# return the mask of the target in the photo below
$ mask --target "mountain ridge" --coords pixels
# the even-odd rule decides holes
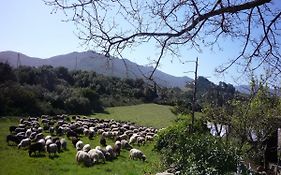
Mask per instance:
[[[114,57],[110,58],[110,59],[99,53],[93,51],[77,52],[73,52],[65,54],[53,56],[48,58],[44,58],[44,59],[36,57],[31,57],[22,53],[11,51],[4,51],[0,53],[0,62],[8,62],[12,67],[16,67],[19,65],[31,66],[38,67],[44,65],[50,65],[54,67],[60,67],[60,66],[68,68],[70,70],[77,70],[94,71],[99,74],[102,74],[106,76],[114,76],[122,78],[130,78],[134,79],[139,78],[143,78],[150,75],[153,70],[153,67],[139,65],[127,59],[121,59]],[[187,76],[181,77],[174,76],[163,72],[157,69],[154,74],[153,77],[154,80],[158,85],[166,87],[177,87],[181,88],[185,87],[186,83],[190,82],[193,80]]]

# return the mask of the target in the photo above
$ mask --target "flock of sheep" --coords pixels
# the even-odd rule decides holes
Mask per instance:
[[[39,118],[35,118],[29,117],[25,119],[20,119],[18,125],[12,126],[9,127],[10,133],[6,138],[8,145],[12,143],[17,144],[18,149],[24,148],[28,149],[29,156],[40,154],[42,152],[48,152],[49,156],[54,156],[64,150],[67,150],[67,139],[70,140],[77,151],[75,159],[79,164],[81,163],[88,167],[98,163],[105,163],[105,161],[112,160],[118,157],[122,149],[130,150],[128,155],[132,159],[139,159],[145,161],[146,157],[143,152],[133,147],[135,145],[142,145],[153,140],[157,134],[157,129],[150,127],[137,126],[129,122],[125,122],[76,116],[70,117],[66,115],[61,115],[53,116],[43,115]],[[80,138],[87,137],[92,140],[98,134],[100,138],[99,143],[101,144],[93,148],[90,144],[84,144]],[[107,145],[107,140],[109,139],[115,141],[114,145]],[[43,135],[48,132],[47,136]]]

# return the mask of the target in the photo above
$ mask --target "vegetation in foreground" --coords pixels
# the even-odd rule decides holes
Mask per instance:
[[[268,86],[261,84],[257,86],[256,82],[252,79],[252,91],[249,97],[242,98],[236,97],[230,100],[226,100],[224,94],[217,94],[218,98],[214,98],[213,102],[206,105],[203,110],[203,116],[196,119],[196,125],[191,128],[190,118],[181,119],[173,126],[171,126],[159,133],[159,139],[156,144],[156,148],[162,153],[163,158],[163,162],[168,168],[172,163],[181,170],[182,174],[191,174],[201,175],[210,174],[212,175],[234,173],[241,159],[248,163],[249,159],[253,169],[246,170],[242,167],[246,165],[241,165],[241,171],[248,173],[267,171],[272,173],[268,163],[277,163],[278,158],[277,130],[281,125],[280,121],[281,101],[280,97],[275,94],[270,93]],[[207,121],[212,124],[212,136],[209,132],[206,125]]]
[[[236,167],[239,157],[235,147],[228,144],[223,140],[217,137],[214,137],[210,134],[208,129],[202,125],[202,120],[197,120],[196,123],[195,132],[191,132],[188,127],[190,123],[189,119],[183,118],[177,121],[174,125],[168,127],[160,132],[155,148],[161,153],[162,157],[162,161],[167,168],[172,165],[184,175],[220,175],[229,173],[233,173],[236,171]]]

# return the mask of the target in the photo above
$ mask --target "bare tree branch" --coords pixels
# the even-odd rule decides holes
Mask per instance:
[[[235,58],[231,58],[228,64],[224,65],[216,71],[220,73],[225,72],[235,64],[243,66],[244,71],[257,69],[265,65],[270,67],[273,75],[279,75],[281,68],[279,48],[280,48],[281,25],[280,23],[281,9],[272,5],[271,0],[252,0],[248,1],[244,0],[231,1],[227,0],[152,0],[148,1],[132,0],[127,1],[117,0],[45,0],[46,4],[54,7],[54,11],[61,10],[71,15],[70,20],[80,25],[80,38],[87,44],[92,43],[98,48],[105,52],[106,57],[115,54],[122,56],[122,52],[128,48],[133,48],[143,44],[151,42],[156,44],[159,54],[155,61],[154,69],[148,78],[151,79],[161,60],[167,53],[179,56],[180,48],[200,49],[201,46],[214,48],[213,47],[219,44],[221,38],[227,38],[235,40],[243,44],[239,50],[241,50]]]

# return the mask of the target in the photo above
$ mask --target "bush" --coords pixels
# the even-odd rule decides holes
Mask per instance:
[[[176,165],[181,171],[182,174],[195,175],[203,175],[208,174],[213,175],[220,174],[225,174],[229,172],[234,172],[236,168],[238,157],[234,148],[224,142],[220,139],[204,133],[196,133],[190,134],[187,130],[187,122],[180,121],[175,125],[161,131],[158,138],[155,148],[162,153],[163,157],[163,165],[169,166],[172,164]]]
[[[0,115],[37,115],[41,113],[40,103],[37,96],[36,92],[32,91],[32,89],[20,85],[16,83],[10,82],[6,82],[1,85],[0,88],[1,95],[0,96],[0,107],[1,105],[0,111]]]
[[[89,114],[91,113],[91,109],[89,100],[87,98],[83,97],[71,97],[67,99],[65,103],[67,110],[68,108],[69,113],[78,114]]]

